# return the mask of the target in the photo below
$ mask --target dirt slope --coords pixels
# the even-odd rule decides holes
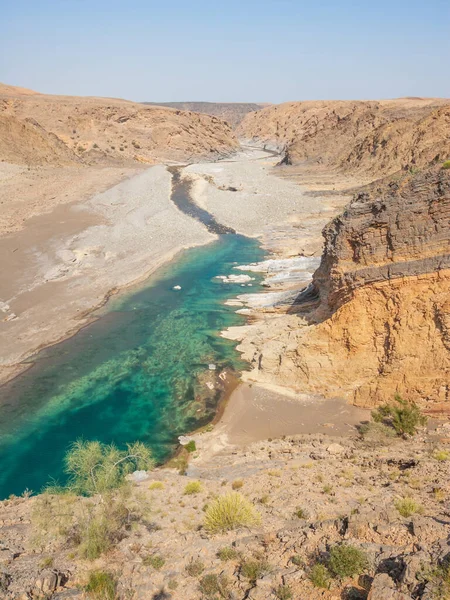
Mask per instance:
[[[153,163],[164,160],[187,160],[191,157],[211,157],[232,152],[239,146],[229,126],[217,117],[165,108],[148,106],[123,100],[85,97],[53,96],[34,93],[9,86],[0,86],[0,138],[5,140],[0,149],[0,160],[22,164],[65,164],[80,161],[85,164],[128,165],[139,163]],[[31,140],[31,147],[26,147]]]
[[[410,98],[381,101],[323,101],[295,102],[269,107],[246,116],[236,132],[240,137],[273,144],[286,150],[285,163],[298,164],[306,161],[342,171],[368,176],[374,179],[391,174],[407,166],[425,167],[433,160],[446,160],[450,152],[450,101],[441,99]]]
[[[159,103],[145,102],[142,104],[160,106],[206,114],[213,115],[225,121],[235,128],[240,124],[244,117],[248,114],[262,109],[267,104],[247,103],[226,103],[204,102],[167,102]]]

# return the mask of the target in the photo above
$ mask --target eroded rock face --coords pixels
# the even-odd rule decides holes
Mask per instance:
[[[449,407],[450,400],[450,172],[434,166],[423,173],[407,177],[380,190],[375,188],[357,196],[342,215],[333,220],[325,230],[325,252],[308,293],[302,294],[288,315],[280,316],[267,324],[256,324],[239,348],[254,365],[253,378],[291,386],[301,391],[344,397],[359,405],[370,406],[392,399],[396,392],[426,405],[432,410]]]

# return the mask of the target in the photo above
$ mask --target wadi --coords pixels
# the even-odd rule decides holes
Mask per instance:
[[[50,95],[4,84],[0,86],[0,449],[0,591],[5,600],[59,599],[100,600],[295,599],[444,600],[450,597],[450,99],[409,97],[387,100],[300,101],[284,103],[134,102],[123,99]]]

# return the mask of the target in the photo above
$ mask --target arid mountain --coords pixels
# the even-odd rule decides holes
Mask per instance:
[[[161,103],[145,102],[142,104],[174,108],[180,110],[213,115],[225,121],[230,124],[232,128],[236,128],[247,114],[255,112],[264,108],[268,104],[246,103],[226,103],[204,102],[165,102]]]
[[[0,86],[0,139],[4,140],[0,150],[0,159],[7,162],[30,164],[63,164],[81,162],[85,164],[126,165],[130,166],[137,163],[152,163],[164,160],[187,160],[193,157],[209,157],[230,153],[238,147],[237,141],[229,126],[217,117],[165,108],[152,107],[117,99],[44,95],[8,86]]]
[[[289,164],[310,163],[374,179],[391,174],[407,166],[423,167],[434,161],[444,161],[450,153],[450,101],[440,99],[403,98],[395,100],[375,101],[325,101],[295,102],[269,107],[257,112],[247,115],[237,130],[237,134],[241,137],[275,145],[286,152],[284,163]]]

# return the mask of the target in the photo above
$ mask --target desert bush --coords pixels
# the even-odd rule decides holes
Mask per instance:
[[[438,461],[442,462],[446,461],[450,459],[450,451],[443,449],[440,450],[436,449],[433,453],[433,458]]]
[[[157,570],[161,569],[164,565],[165,564],[165,560],[161,555],[155,554],[154,554],[146,556],[143,560],[144,567],[145,566],[150,566],[156,570]]]
[[[394,504],[396,509],[397,509],[401,516],[405,517],[409,517],[415,514],[419,514],[423,512],[423,507],[411,497],[402,497],[404,498],[397,499]]]
[[[117,583],[116,579],[113,574],[107,571],[96,570],[91,572],[89,575],[88,582],[85,587],[85,591],[87,592],[89,597],[93,600],[115,600],[116,597]]]
[[[227,598],[227,591],[229,584],[227,577],[223,574],[207,574],[201,579],[199,587],[201,592],[206,598],[211,599],[219,597],[220,598]]]
[[[160,481],[153,481],[149,486],[149,490],[153,491],[154,490],[159,490],[164,489],[164,483]]]
[[[193,481],[188,483],[185,487],[184,492],[185,495],[192,495],[196,494],[200,492],[202,488],[201,483],[198,481]]]
[[[448,160],[443,163],[442,168],[446,170],[446,169],[450,169],[450,160]]]
[[[329,570],[336,576],[342,578],[358,575],[368,568],[368,561],[364,552],[353,546],[345,544],[333,546],[330,551],[330,555],[328,563]]]
[[[183,447],[188,451],[186,452],[192,453],[196,451],[196,444],[195,440],[191,440]]]
[[[315,587],[326,589],[329,587],[330,579],[330,574],[328,570],[325,565],[318,563],[314,564],[309,572],[309,578],[312,583]]]
[[[395,395],[394,403],[387,403],[380,406],[371,413],[372,417],[375,422],[390,426],[396,431],[397,435],[414,435],[420,426],[424,426],[428,419],[422,414],[418,406],[412,401],[403,400],[399,395]]]
[[[231,486],[233,490],[237,490],[242,488],[244,484],[243,480],[241,479],[239,479],[232,482],[232,486]]]
[[[208,506],[205,513],[205,519],[204,524],[206,529],[212,533],[231,530],[244,526],[256,525],[260,523],[261,518],[251,502],[238,492],[230,492],[230,493],[220,496],[213,500]]]
[[[442,563],[426,570],[422,574],[421,580],[422,579],[430,584],[426,588],[431,588],[432,598],[435,600],[448,600],[450,597],[450,559],[445,559]]]
[[[186,565],[185,569],[188,574],[192,577],[199,577],[203,572],[205,568],[204,564],[202,563],[200,559],[196,559],[196,560],[191,559],[189,563]]]
[[[275,596],[278,600],[291,600],[293,597],[293,593],[289,585],[281,585],[279,587],[274,590]]]
[[[267,561],[254,559],[255,560],[247,560],[241,564],[240,573],[244,577],[252,582],[254,582],[272,571],[272,567]]]
[[[291,558],[291,562],[295,565],[300,567],[304,565],[304,559],[299,555],[295,555]]]
[[[233,548],[229,547],[226,547],[219,549],[217,553],[218,558],[223,561],[235,560],[239,557],[239,553]]]
[[[308,519],[308,513],[304,508],[300,507],[299,507],[295,510],[294,514],[297,518],[302,519]]]
[[[140,442],[127,445],[127,449],[123,451],[118,449],[115,445],[106,445],[96,441],[89,441],[77,440],[68,451],[65,458],[65,469],[69,476],[68,486],[74,493],[90,496],[96,494],[101,494],[119,487],[124,484],[126,475],[138,469],[150,469],[154,467],[154,462],[149,448]]]

